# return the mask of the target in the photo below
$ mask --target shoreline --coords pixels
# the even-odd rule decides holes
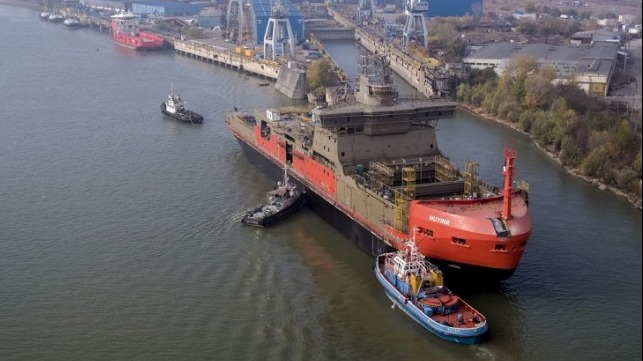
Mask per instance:
[[[534,145],[551,159],[555,161],[559,166],[569,174],[583,179],[585,182],[594,184],[600,190],[608,190],[617,195],[626,198],[632,206],[640,210],[643,210],[641,198],[623,191],[619,189],[605,184],[601,180],[583,175],[578,169],[574,169],[563,166],[559,158],[553,153],[542,147],[536,142],[531,134],[523,131],[517,123],[512,123],[482,111],[480,108],[475,108],[458,101],[457,109],[465,111],[475,116],[504,125],[529,137]],[[43,11],[45,6],[41,3],[37,3],[32,1],[8,0],[0,0],[0,5],[6,5],[32,9],[38,11]]]
[[[600,191],[608,190],[617,195],[626,198],[630,204],[638,210],[642,210],[642,199],[636,196],[623,191],[620,189],[607,185],[600,180],[596,178],[589,177],[582,174],[578,168],[574,169],[564,166],[558,157],[553,153],[539,145],[531,134],[526,132],[521,129],[518,123],[513,123],[491,115],[485,112],[480,108],[475,108],[461,102],[458,102],[457,108],[459,109],[486,120],[493,121],[508,127],[524,135],[528,136],[531,140],[533,145],[557,163],[567,173],[582,179],[586,182],[595,185]]]

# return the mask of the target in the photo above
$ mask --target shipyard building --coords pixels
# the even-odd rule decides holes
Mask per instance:
[[[151,0],[153,1],[135,1],[131,2],[131,11],[136,14],[143,15],[170,16],[196,16],[204,7],[204,3],[171,2],[167,1]]]
[[[533,57],[539,66],[551,66],[556,76],[555,82],[562,83],[567,83],[573,80],[582,89],[590,95],[606,96],[610,83],[618,62],[620,43],[611,41],[596,41],[588,46],[557,46],[546,44],[521,44],[505,42],[489,44],[481,47],[476,51],[463,59],[464,66],[477,69],[493,68],[497,74],[501,74],[514,57],[519,55]]]
[[[175,2],[169,1],[152,0],[150,1],[135,1],[129,2],[130,10],[134,13],[140,15],[177,16],[196,16],[204,8],[205,4],[201,3]],[[79,4],[95,9],[111,11],[121,11],[125,10],[125,5],[123,1],[99,0],[80,0]]]

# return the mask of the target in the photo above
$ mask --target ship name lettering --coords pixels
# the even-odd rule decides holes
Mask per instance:
[[[450,220],[432,215],[430,217],[429,215],[429,220],[433,222],[438,223],[445,225],[450,225]]]

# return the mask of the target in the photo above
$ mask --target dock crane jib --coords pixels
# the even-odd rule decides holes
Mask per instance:
[[[373,20],[376,7],[375,6],[375,0],[359,0],[358,9],[358,19],[360,23],[367,20]]]
[[[403,33],[403,47],[407,48],[412,39],[417,43],[421,43],[426,48],[428,45],[428,32],[425,20],[424,15],[428,10],[428,2],[425,0],[407,0],[405,7],[405,13],[407,17]]]
[[[271,13],[264,37],[264,56],[267,60],[269,58],[274,59],[279,56],[286,56],[288,53],[292,59],[294,56],[294,38],[291,25],[288,16],[288,11],[282,0],[271,0]]]

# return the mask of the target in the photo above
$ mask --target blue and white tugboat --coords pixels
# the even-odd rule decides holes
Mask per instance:
[[[481,342],[484,334],[488,331],[487,319],[479,312],[454,294],[444,286],[442,272],[434,265],[428,262],[418,250],[414,240],[405,242],[405,246],[394,252],[380,254],[376,259],[374,268],[377,279],[384,288],[387,296],[394,302],[393,306],[397,306],[415,321],[434,334],[445,340],[463,344],[475,344]]]

